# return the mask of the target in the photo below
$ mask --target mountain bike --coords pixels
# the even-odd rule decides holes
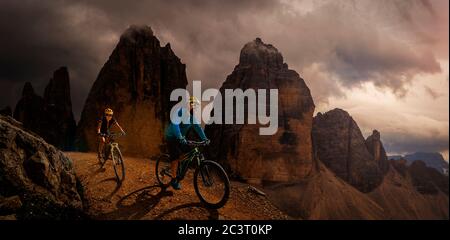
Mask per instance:
[[[119,145],[115,140],[116,137],[124,136],[126,134],[124,133],[110,133],[108,134],[100,134],[101,137],[105,137],[106,141],[102,151],[99,159],[101,166],[102,167],[103,167],[107,160],[112,160],[114,170],[116,178],[118,182],[122,182],[124,180],[125,176],[125,168],[122,154],[120,150]]]
[[[207,207],[216,209],[224,206],[229,198],[230,190],[230,184],[228,176],[220,164],[210,160],[206,160],[199,149],[200,146],[204,146],[208,143],[202,142],[188,141],[188,146],[192,147],[192,150],[182,156],[182,159],[179,163],[177,171],[178,181],[183,180],[190,167],[195,167],[194,176],[193,178],[195,191],[201,202],[207,206]],[[162,154],[157,157],[155,171],[157,180],[162,187],[167,188],[174,176],[171,175],[170,160],[170,156],[167,154]]]

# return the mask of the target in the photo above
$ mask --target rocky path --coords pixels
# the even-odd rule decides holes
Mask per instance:
[[[126,175],[125,181],[119,185],[114,178],[114,173],[110,160],[102,169],[97,163],[96,154],[90,153],[67,152],[67,156],[72,159],[77,174],[84,188],[84,194],[88,208],[88,213],[92,218],[97,219],[133,220],[144,219],[165,220],[184,219],[200,220],[213,219],[288,219],[289,217],[276,208],[267,198],[251,190],[247,184],[232,182],[230,198],[228,202],[223,208],[216,210],[206,208],[199,201],[194,190],[192,180],[192,172],[188,173],[182,184],[182,190],[177,191],[170,188],[164,190],[159,187],[154,176],[154,162],[148,159],[125,157]]]

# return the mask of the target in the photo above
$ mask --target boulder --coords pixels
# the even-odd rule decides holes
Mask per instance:
[[[11,107],[7,106],[5,108],[1,109],[0,110],[0,115],[8,116],[12,116],[12,111]]]
[[[0,215],[4,215],[11,214],[16,212],[22,207],[22,203],[20,197],[17,195],[9,197],[4,197],[0,196]]]
[[[80,194],[81,190],[74,172],[71,160],[55,147],[46,143],[43,139],[20,128],[21,125],[11,118],[0,116],[0,196],[4,200],[0,201],[1,209],[6,211],[5,215],[14,212],[19,219],[75,219],[83,217],[83,206]]]

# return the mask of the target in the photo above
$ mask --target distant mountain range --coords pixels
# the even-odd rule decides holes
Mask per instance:
[[[448,162],[444,160],[443,156],[439,153],[433,152],[415,152],[417,153],[408,154],[403,156],[401,155],[396,155],[390,156],[387,158],[394,160],[406,159],[408,165],[417,160],[421,160],[422,161],[429,167],[435,168],[436,169],[440,172],[448,175],[449,166]]]

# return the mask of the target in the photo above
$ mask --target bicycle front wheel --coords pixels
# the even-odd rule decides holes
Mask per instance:
[[[99,162],[100,168],[104,168],[103,167],[106,162],[106,158],[104,152],[102,152],[100,156],[97,157]]]
[[[107,155],[106,150],[107,146],[105,146],[101,149],[100,150],[100,146],[98,146],[98,156],[97,158],[99,162],[100,168],[104,168],[103,167],[107,159]]]
[[[113,165],[117,181],[120,182],[121,182],[124,180],[125,176],[125,169],[122,155],[119,148],[115,147],[114,146],[112,153],[112,155]]]
[[[224,206],[228,200],[230,192],[230,183],[227,175],[223,168],[217,163],[209,160],[204,160],[196,170],[194,174],[194,187],[197,194],[201,202],[205,204],[208,207],[217,209]]]

